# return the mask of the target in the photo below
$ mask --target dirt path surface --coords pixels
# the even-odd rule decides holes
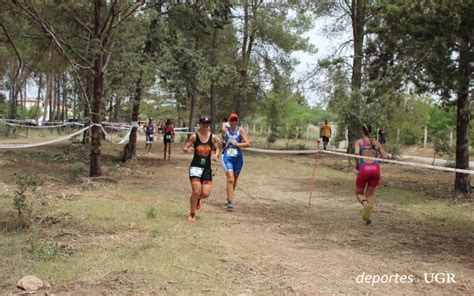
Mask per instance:
[[[103,276],[93,273],[70,277],[60,284],[54,277],[52,292],[80,294],[140,294],[283,295],[332,295],[339,294],[356,295],[363,294],[386,295],[470,295],[474,289],[474,237],[471,224],[466,228],[438,220],[436,215],[416,210],[419,204],[407,205],[393,197],[384,197],[384,190],[404,184],[423,183],[425,187],[440,192],[436,186],[446,188],[446,175],[435,177],[425,176],[429,181],[413,181],[417,174],[387,167],[387,176],[394,176],[389,183],[386,178],[374,212],[374,226],[365,226],[360,217],[360,206],[353,195],[353,174],[337,159],[319,160],[311,210],[308,211],[308,198],[311,181],[311,156],[275,156],[247,153],[244,167],[235,196],[235,209],[230,212],[225,209],[225,181],[222,167],[217,166],[212,195],[198,213],[199,220],[193,224],[186,221],[190,188],[187,171],[191,156],[176,152],[176,146],[172,161],[163,161],[159,153],[141,155],[138,165],[116,172],[117,183],[105,185],[103,194],[92,192],[76,192],[77,197],[108,203],[128,202],[126,208],[116,210],[133,212],[134,208],[150,203],[158,208],[156,222],[151,222],[150,227],[135,224],[134,219],[120,221],[114,220],[115,214],[100,218],[103,223],[113,223],[113,230],[100,230],[101,224],[91,225],[85,222],[89,214],[75,218],[81,221],[78,225],[65,225],[62,229],[71,229],[82,234],[63,241],[74,244],[79,251],[88,254],[94,251]],[[425,283],[423,273],[454,273],[456,283]],[[359,283],[357,279],[360,274],[392,277],[388,283]],[[122,247],[141,243],[133,254],[119,252]],[[110,258],[126,258],[117,267],[100,256]],[[68,209],[73,215],[91,210],[78,206]],[[5,291],[11,291],[11,280],[3,274]],[[402,275],[412,278],[413,282],[397,283]],[[152,261],[149,269],[145,266],[139,260]],[[158,249],[148,244],[151,236]],[[436,205],[427,199],[428,207]],[[2,162],[3,169],[9,165]],[[463,205],[472,209],[472,204]]]
[[[366,227],[360,220],[360,209],[352,194],[352,188],[341,188],[342,184],[318,175],[316,190],[313,195],[312,207],[308,214],[307,202],[311,180],[310,157],[285,158],[248,153],[236,194],[236,208],[231,212],[225,211],[225,180],[222,167],[217,166],[213,192],[209,201],[205,202],[199,216],[204,220],[213,215],[223,222],[208,227],[198,223],[190,226],[200,233],[194,243],[198,245],[204,242],[219,250],[222,263],[216,266],[213,277],[222,281],[222,292],[250,294],[297,293],[309,294],[318,293],[323,294],[385,292],[404,294],[424,292],[454,293],[465,294],[472,290],[473,262],[472,255],[473,237],[448,229],[444,233],[438,228],[418,224],[381,201],[374,226]],[[156,166],[167,175],[156,183],[157,190],[166,190],[186,203],[189,192],[187,176],[188,156],[179,154],[172,162],[154,160],[146,163],[152,171]],[[377,284],[373,286],[356,282],[356,276],[363,273],[374,275],[413,275],[417,281],[412,284]],[[424,284],[424,272],[453,272],[460,280],[458,285]],[[185,212],[181,218],[185,220]]]

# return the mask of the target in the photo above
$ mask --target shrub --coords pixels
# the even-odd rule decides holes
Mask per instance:
[[[21,228],[25,228],[29,226],[30,218],[32,207],[31,201],[27,200],[29,195],[38,196],[37,188],[42,184],[41,180],[37,176],[33,175],[19,175],[16,182],[17,186],[17,189],[12,197],[13,201],[13,208],[17,211],[19,220],[18,227]]]
[[[390,156],[390,158],[395,160],[400,158],[401,154],[401,149],[400,145],[396,144],[386,144],[384,147],[386,151]]]

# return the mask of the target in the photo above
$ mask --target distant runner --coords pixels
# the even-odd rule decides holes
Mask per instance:
[[[216,162],[219,157],[219,148],[217,137],[211,133],[210,129],[211,119],[207,116],[202,116],[199,121],[200,127],[198,132],[191,135],[183,150],[186,153],[194,151],[194,155],[189,170],[189,176],[192,188],[192,193],[190,199],[190,213],[187,220],[193,223],[196,219],[195,211],[201,209],[201,200],[208,198],[211,192],[212,184],[212,178],[211,159]]]
[[[144,126],[144,130],[146,138],[146,140],[145,151],[148,147],[148,153],[150,153],[153,143],[154,139],[155,125],[151,116],[147,122],[146,122]]]
[[[167,119],[166,123],[163,129],[163,134],[164,152],[164,159],[165,161],[168,153],[168,160],[170,160],[171,156],[171,143],[173,143],[175,139],[175,136],[173,124],[172,125],[171,119]]]
[[[224,142],[225,147],[222,159],[222,164],[226,172],[227,183],[226,187],[227,195],[227,203],[226,205],[229,210],[233,209],[233,195],[237,185],[237,181],[244,163],[243,154],[241,148],[245,148],[250,146],[250,142],[247,133],[243,128],[239,126],[239,118],[237,114],[230,114],[229,119],[230,127],[223,124],[221,132]]]
[[[374,191],[380,180],[381,176],[380,163],[377,161],[355,158],[355,167],[357,171],[356,186],[356,196],[358,200],[364,207],[362,218],[368,226],[372,223],[371,218],[375,200]],[[363,156],[383,158],[387,158],[387,155],[382,145],[378,140],[372,138],[371,134],[372,130],[371,125],[364,124],[362,128],[363,135],[361,139],[357,140],[355,144],[355,154]]]
[[[320,137],[322,138],[323,142],[323,146],[324,150],[327,150],[327,146],[329,142],[329,140],[332,134],[331,126],[329,124],[327,119],[325,119],[323,124],[321,128],[320,129]]]

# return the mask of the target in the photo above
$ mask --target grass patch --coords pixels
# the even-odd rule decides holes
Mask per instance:
[[[155,219],[157,215],[156,210],[155,208],[151,207],[146,211],[146,218],[149,219]]]

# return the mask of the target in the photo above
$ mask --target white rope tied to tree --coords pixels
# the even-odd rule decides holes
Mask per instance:
[[[113,144],[120,145],[128,143],[129,141],[130,136],[132,128],[126,129],[128,132],[120,141],[116,142],[112,140],[112,135],[108,133],[107,132],[104,127],[103,125],[99,125],[95,124],[93,125],[100,126],[105,136],[106,141],[107,141]],[[109,138],[111,139],[108,139]]]
[[[65,141],[79,135],[92,127],[92,125],[83,128],[71,134],[67,135],[57,138],[41,142],[34,143],[30,143],[4,144],[0,144],[0,149],[14,149],[29,148],[42,146],[54,144],[60,142]]]
[[[44,146],[53,144],[68,140],[88,130],[94,126],[100,127],[104,134],[107,141],[114,144],[119,145],[126,144],[129,140],[131,129],[128,129],[128,133],[118,142],[116,142],[110,139],[107,139],[107,137],[111,137],[111,135],[107,133],[104,127],[100,124],[95,124],[93,123],[71,134],[60,137],[53,139],[40,142],[32,143],[24,143],[0,144],[0,149],[17,149],[30,148]]]
[[[372,160],[381,162],[413,167],[419,168],[423,168],[441,171],[468,174],[474,174],[473,170],[460,169],[456,168],[452,168],[436,166],[425,164],[416,163],[386,159],[364,156],[332,151],[326,150],[275,150],[255,148],[244,148],[245,151],[248,151],[260,153],[281,154],[311,154],[322,153],[335,155],[354,158]]]

